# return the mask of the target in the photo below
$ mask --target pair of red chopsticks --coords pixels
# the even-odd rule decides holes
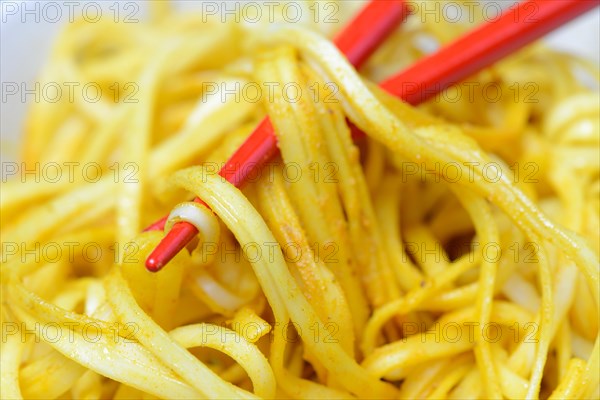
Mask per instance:
[[[381,88],[413,105],[420,103],[558,27],[600,4],[599,0],[527,0],[512,8],[499,17],[475,29],[433,54],[424,58],[409,68],[382,83]],[[336,39],[335,43],[355,67],[360,66],[376,48],[408,14],[408,7],[403,0],[375,0],[370,2]],[[218,173],[237,187],[241,187],[247,177],[279,153],[273,126],[267,116]],[[146,260],[147,270],[157,272],[194,238],[198,231],[191,223],[180,222],[175,224]],[[159,230],[164,228],[166,217],[149,226],[146,230]],[[196,197],[195,202],[204,203]]]

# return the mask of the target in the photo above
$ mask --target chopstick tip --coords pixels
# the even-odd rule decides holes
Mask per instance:
[[[154,273],[159,271],[163,268],[166,263],[162,260],[154,255],[150,255],[146,260],[145,265],[146,269],[150,272]]]

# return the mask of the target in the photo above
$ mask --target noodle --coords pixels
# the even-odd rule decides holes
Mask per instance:
[[[29,108],[19,174],[2,184],[1,398],[408,398],[449,399],[480,398],[598,398],[600,394],[599,280],[600,222],[600,108],[597,67],[536,43],[468,79],[473,94],[454,97],[462,84],[415,108],[379,89],[374,83],[423,56],[423,39],[443,44],[470,28],[468,23],[432,22],[417,12],[396,30],[358,73],[328,39],[339,25],[278,21],[275,27],[172,13],[165,2],[152,2],[150,21],[136,24],[75,21],[64,29],[41,76],[42,82],[94,82],[108,96],[95,103],[78,94],[72,101],[36,102]],[[270,116],[282,155],[254,174],[240,191],[220,177],[217,171],[265,115]],[[139,232],[171,209],[166,231],[180,219],[194,224],[201,233],[158,274],[146,271],[144,261],[166,232]],[[48,165],[75,167],[75,174],[46,179]],[[332,2],[345,21],[357,7],[353,2]],[[575,69],[588,71],[596,87],[588,88],[576,77]],[[353,143],[349,121],[367,134]],[[493,86],[504,95],[492,102],[485,88]],[[313,1],[297,3],[306,12],[323,5]],[[188,202],[196,194],[211,208]]]

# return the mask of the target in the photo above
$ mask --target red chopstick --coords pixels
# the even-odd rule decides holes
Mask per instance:
[[[390,93],[413,105],[421,103],[478,71],[490,65],[580,15],[600,5],[599,0],[529,0],[521,3],[507,11],[501,16],[471,31],[442,49],[419,61],[407,69],[384,82],[381,87]]]
[[[528,0],[509,10],[499,17],[477,28],[435,53],[421,60],[406,70],[382,83],[381,87],[393,94],[414,105],[427,99],[558,27],[600,4],[595,0]],[[227,163],[224,168],[225,173],[221,175],[238,187],[242,184],[246,176],[278,153],[275,136],[270,121],[266,118]],[[184,221],[174,225],[145,262],[149,271],[158,271],[197,234],[196,228]],[[163,229],[165,218],[147,229]],[[362,61],[362,56],[355,59]]]
[[[408,9],[404,0],[375,0],[369,2],[335,39],[335,44],[355,67],[359,67],[372,53],[377,47],[408,14]],[[277,142],[273,126],[267,116],[258,126],[251,135],[221,169],[218,173],[238,188],[248,176],[278,154]],[[147,269],[154,272],[158,271],[190,241],[199,233],[192,224],[181,222],[175,224],[151,254],[146,261]],[[167,216],[144,229],[146,231],[163,229]],[[194,201],[204,204],[201,199],[196,198]]]

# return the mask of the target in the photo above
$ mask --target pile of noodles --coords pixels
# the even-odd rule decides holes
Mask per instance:
[[[424,55],[425,43],[446,43],[472,26],[417,14],[410,17],[357,73],[328,40],[359,4],[340,2],[339,24],[289,23],[242,24],[169,13],[163,2],[153,2],[155,14],[145,23],[78,22],[66,24],[39,82],[95,82],[103,89],[102,101],[92,102],[75,89],[75,98],[31,103],[27,119],[22,159],[29,171],[53,163],[101,166],[100,179],[83,178],[78,169],[51,182],[29,174],[2,184],[2,289],[1,398],[435,398],[599,398],[599,173],[600,109],[595,66],[536,44],[469,79],[472,95],[457,96],[455,88],[415,109],[381,91],[373,84]],[[221,232],[213,237],[201,235],[160,273],[147,273],[143,261],[165,232],[142,232],[144,227],[194,195],[202,197],[215,213],[212,222]],[[267,113],[274,124],[282,155],[240,191],[215,173]],[[272,96],[225,95],[232,88],[281,88],[291,82],[305,93],[293,102],[283,90],[272,90]],[[346,119],[368,135],[354,145]],[[500,100],[490,100],[490,85],[503,91]]]

